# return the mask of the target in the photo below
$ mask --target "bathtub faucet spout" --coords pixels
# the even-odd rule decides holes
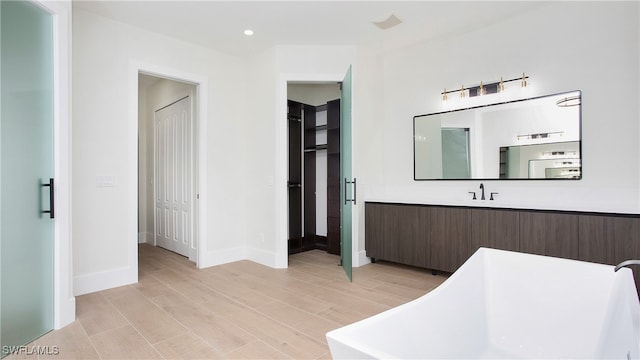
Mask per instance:
[[[480,184],[481,194],[481,200],[485,200],[485,194],[484,187],[483,183]]]
[[[620,268],[625,267],[631,265],[640,265],[640,260],[626,260],[617,265],[614,270],[616,273]]]

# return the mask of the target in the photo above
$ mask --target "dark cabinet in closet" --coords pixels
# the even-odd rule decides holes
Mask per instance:
[[[288,177],[289,227],[288,249],[290,254],[301,251],[303,234],[302,233],[302,167],[301,152],[302,140],[301,136],[302,118],[302,104],[292,101],[288,101],[288,111],[287,118],[288,122],[289,148]]]
[[[315,151],[322,148],[322,144],[316,144],[316,107],[309,105],[303,105],[304,119],[304,187],[304,232],[303,245],[301,251],[305,251],[315,249],[317,241],[316,228],[316,156]]]
[[[329,253],[339,255],[341,251],[340,224],[340,186],[341,182],[340,173],[340,99],[327,102],[327,250]]]

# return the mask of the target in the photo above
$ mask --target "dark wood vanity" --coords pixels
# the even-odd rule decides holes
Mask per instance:
[[[486,247],[614,265],[629,259],[640,259],[640,215],[562,211],[493,208],[365,202],[365,241],[366,255],[374,260],[383,260],[430,269],[436,271],[453,272],[480,247]],[[636,287],[640,290],[640,268],[632,266],[636,279]]]

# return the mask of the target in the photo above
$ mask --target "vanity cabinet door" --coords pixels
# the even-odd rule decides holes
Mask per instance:
[[[632,217],[625,217],[590,215],[581,215],[579,221],[579,229],[580,243],[578,260],[615,265],[625,260],[640,258],[640,219]]]
[[[430,241],[429,268],[449,272],[453,272],[469,258],[473,253],[471,242],[471,210],[464,208],[431,207],[429,210],[429,237]]]
[[[527,253],[558,257],[572,259],[578,259],[578,215],[572,214],[520,211],[520,251]]]
[[[388,205],[383,209],[381,218],[382,224],[382,248],[383,252],[381,258],[382,259],[394,262],[399,262],[399,257],[398,253],[399,247],[398,241],[399,235],[399,223],[400,209],[401,205]]]
[[[365,203],[365,243],[366,255],[374,259],[382,259],[384,256],[384,221],[383,223],[385,209],[388,205],[372,203]]]
[[[616,265],[623,261],[631,259],[640,259],[640,218],[636,217],[618,216],[586,215],[581,215],[579,219],[579,235],[580,239],[578,260],[587,261],[612,265]],[[633,270],[637,290],[640,297],[640,265],[634,265],[629,267]]]
[[[365,203],[365,246],[367,256],[377,259],[395,262],[415,266],[428,267],[428,253],[429,245],[428,234],[429,208],[422,206],[391,204]]]
[[[379,204],[373,203],[366,203],[365,208],[365,244],[367,256],[377,259],[398,262],[398,234],[399,230],[398,223],[399,211],[400,205]]]
[[[396,207],[398,223],[397,242],[398,246],[397,253],[397,262],[409,265],[421,267],[428,267],[429,235],[428,237],[429,208],[422,206],[414,206],[409,205]]]
[[[510,210],[477,209],[473,209],[471,214],[472,240],[472,251],[474,252],[480,247],[485,247],[505,250],[516,251],[520,250],[519,212]]]

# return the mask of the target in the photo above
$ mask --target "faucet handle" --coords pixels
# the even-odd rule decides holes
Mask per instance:
[[[490,195],[490,199],[488,200],[494,200],[494,195],[500,194],[497,192],[491,192]]]
[[[471,192],[471,191],[467,193],[472,194],[473,194],[472,200],[476,200],[477,198],[476,199],[476,194],[475,192]]]

